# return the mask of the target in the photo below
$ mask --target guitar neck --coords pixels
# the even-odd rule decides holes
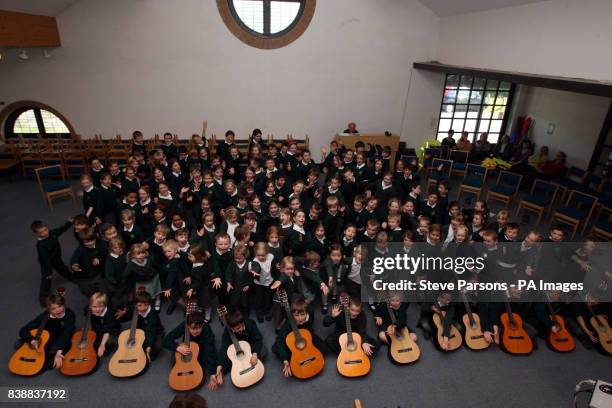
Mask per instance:
[[[88,311],[82,333],[81,340],[82,343],[87,342],[88,334],[91,324],[91,310],[88,310]]]
[[[39,342],[47,322],[49,318],[49,313],[46,311],[37,330],[35,338],[36,341]]]
[[[134,309],[130,327],[130,333],[128,341],[130,342],[134,342],[135,340],[135,335],[137,327],[138,317],[138,312],[135,305],[134,305]]]
[[[397,319],[395,315],[394,311],[391,307],[389,303],[386,303],[387,310],[390,317],[390,319],[393,325],[397,326]]]
[[[515,322],[513,317],[513,313],[512,311],[508,300],[505,301],[505,306],[506,312],[508,316],[509,321],[514,327]]]
[[[470,304],[465,294],[466,293],[462,293],[463,300],[464,306],[465,306],[469,321],[472,326],[475,324],[475,319],[474,321],[473,315]]]
[[[344,311],[347,334],[348,341],[349,343],[353,343],[353,336],[350,315],[348,308],[349,309],[348,305],[347,305]]]
[[[190,334],[189,327],[187,321],[187,317],[185,320],[185,324],[184,339],[184,343],[188,345],[190,342]]]
[[[287,318],[290,324],[292,331],[294,334],[296,340],[301,340],[302,338],[301,334],[292,314],[288,303],[284,303],[283,306],[285,311],[287,315]]]

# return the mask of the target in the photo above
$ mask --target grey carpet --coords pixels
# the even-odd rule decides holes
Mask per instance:
[[[574,352],[564,355],[551,352],[540,339],[539,348],[527,357],[509,356],[495,347],[478,353],[463,349],[446,355],[436,350],[431,342],[426,342],[418,329],[419,342],[422,352],[420,360],[415,365],[400,367],[390,364],[384,348],[374,360],[370,376],[359,379],[343,379],[336,371],[334,357],[328,355],[324,372],[317,378],[304,382],[282,377],[280,363],[271,356],[267,359],[265,379],[249,390],[236,390],[226,376],[224,386],[215,393],[202,388],[197,392],[206,397],[211,408],[252,406],[263,407],[352,407],[352,399],[361,399],[364,408],[394,407],[546,407],[555,408],[571,406],[574,385],[580,380],[587,378],[612,380],[610,358],[585,349],[579,344]],[[53,213],[47,209],[34,182],[17,180],[11,184],[1,180],[2,197],[0,201],[1,226],[0,233],[0,258],[3,262],[0,277],[3,306],[0,313],[0,325],[4,330],[0,344],[0,362],[7,364],[19,328],[41,311],[37,303],[39,267],[36,261],[35,240],[28,227],[33,219],[40,218],[53,227],[81,210],[80,201],[75,204],[69,200],[57,201]],[[70,386],[71,404],[44,404],[50,407],[128,407],[133,406],[166,407],[174,394],[166,384],[170,366],[170,353],[163,352],[141,377],[124,380],[116,380],[108,374],[106,357],[94,374],[80,378],[66,378],[56,371],[48,371],[34,378],[13,377],[6,368],[0,370],[0,386]],[[80,312],[87,301],[75,286],[64,282],[56,275],[53,286],[64,285],[68,288],[67,298],[68,306]],[[75,246],[74,238],[70,230],[61,239],[66,262]],[[274,341],[274,333],[270,322],[260,325],[268,349]],[[167,331],[171,329],[182,319],[178,309],[172,316],[161,315]],[[220,326],[216,320],[212,326],[218,343],[221,335]],[[319,327],[322,315],[317,310],[316,317]],[[411,309],[412,320],[416,319],[416,310]],[[319,333],[322,337],[329,331],[320,329]],[[77,325],[81,326],[83,318],[79,315]],[[546,230],[548,222],[538,229]],[[373,323],[369,329],[374,334]]]

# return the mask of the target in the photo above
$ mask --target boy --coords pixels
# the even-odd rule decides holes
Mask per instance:
[[[376,307],[376,311],[374,313],[374,319],[379,331],[378,337],[380,341],[386,344],[390,344],[390,337],[401,331],[405,327],[407,327],[410,333],[410,338],[414,341],[418,340],[414,330],[408,327],[406,316],[406,314],[410,303],[402,302],[398,294],[392,294],[389,299],[388,308],[386,302],[379,303]],[[390,313],[392,312],[396,321],[394,325]]]
[[[222,361],[223,373],[229,372],[231,368],[231,361],[227,355],[227,351],[232,342],[232,340],[227,330],[231,330],[236,336],[238,341],[245,341],[250,345],[252,353],[250,364],[255,367],[259,359],[264,362],[267,352],[263,344],[263,338],[255,322],[248,318],[244,318],[240,311],[235,310],[228,313],[226,316],[227,327],[222,336],[221,348],[219,354],[224,356]]]
[[[145,340],[143,344],[143,348],[146,354],[148,362],[151,363],[157,356],[161,350],[164,336],[164,328],[158,314],[151,305],[152,297],[147,291],[137,292],[134,298],[134,305],[126,309],[117,311],[118,320],[122,322],[131,320],[134,306],[138,313],[137,324],[137,328],[143,330],[145,334]]]
[[[90,297],[93,293],[103,291],[105,285],[102,279],[107,252],[107,247],[105,248],[100,241],[96,239],[96,235],[93,227],[80,233],[80,238],[83,243],[76,249],[71,258],[71,268],[74,273],[73,278],[80,290],[85,296]]]
[[[348,311],[342,309],[341,305],[336,304],[332,308],[331,315],[324,318],[323,325],[327,327],[335,324],[333,333],[329,334],[325,340],[326,347],[336,354],[340,354],[339,336],[347,331],[344,313],[349,313],[352,331],[359,334],[362,339],[362,348],[366,355],[373,357],[376,351],[376,340],[367,335],[367,319],[365,314],[362,309],[362,303],[360,299],[352,298],[349,303]]]
[[[212,254],[211,261],[211,276],[210,274],[213,289],[216,289],[221,303],[227,303],[227,292],[220,290],[222,287],[222,281],[226,274],[226,270],[232,259],[232,251],[230,247],[230,236],[226,233],[218,233],[215,238],[215,248]]]
[[[121,304],[127,297],[128,292],[130,288],[124,283],[124,273],[126,265],[125,248],[125,244],[121,239],[115,238],[110,241],[109,246],[109,253],[106,258],[105,265],[104,274],[110,292],[113,296],[114,301],[113,304],[116,305]]]
[[[355,238],[357,229],[355,225],[351,224],[347,224],[344,230],[344,234],[342,239],[340,243],[342,250],[343,256],[347,257],[352,256],[353,250],[357,245]]]
[[[96,339],[94,343],[94,348],[99,358],[116,349],[120,326],[113,313],[108,305],[108,299],[107,295],[101,292],[96,292],[90,297],[88,306],[85,311],[87,315],[87,309],[91,310],[91,328],[96,334]]]
[[[354,197],[353,204],[353,208],[349,209],[346,217],[346,222],[349,224],[355,224],[358,234],[364,231],[367,220],[367,213],[364,208],[365,208],[365,196],[359,195]]]
[[[190,336],[190,341],[196,343],[199,347],[198,361],[208,374],[210,378],[207,388],[212,391],[217,389],[222,383],[222,366],[218,364],[218,357],[215,348],[215,343],[214,334],[209,325],[205,323],[203,312],[195,311],[187,316],[186,323],[182,322],[174,329],[165,336],[163,342],[163,347],[172,352],[177,352],[184,356],[190,355],[191,351],[188,344],[183,343],[185,332],[185,324],[187,324]],[[174,354],[171,361],[174,365]]]
[[[312,344],[323,353],[325,353],[325,345],[321,338],[314,332],[314,314],[308,312],[308,304],[302,295],[295,296],[291,303],[290,307],[292,316],[298,329],[304,329],[309,331],[312,337]],[[291,359],[291,352],[286,343],[286,337],[293,330],[288,320],[285,320],[277,333],[275,342],[272,347],[273,352],[279,359],[283,365],[282,371],[284,376],[288,377],[292,376],[291,368],[289,363]]]
[[[226,270],[224,279],[226,283],[226,289],[229,299],[229,303],[233,308],[241,311],[245,316],[249,316],[249,309],[251,302],[250,290],[253,283],[253,276],[249,270],[247,259],[247,255],[248,251],[246,246],[241,245],[234,248],[233,253],[233,262],[230,263]]]
[[[36,235],[37,239],[36,247],[38,256],[38,261],[41,267],[41,278],[39,290],[39,300],[42,306],[48,295],[51,287],[52,274],[54,269],[63,277],[71,282],[72,278],[72,273],[64,263],[62,259],[61,246],[58,239],[61,235],[70,228],[71,222],[69,221],[60,227],[50,231],[42,221],[37,220],[31,223],[31,231]]]
[[[100,219],[105,222],[115,224],[116,220],[117,200],[117,193],[115,188],[112,184],[112,176],[108,173],[103,173],[100,178],[99,199],[99,205],[98,210]]]
[[[92,224],[95,220],[96,225],[97,224],[101,223],[100,214],[100,203],[99,205],[100,197],[99,190],[94,184],[92,177],[87,174],[81,175],[80,181],[83,192],[82,201],[85,214]]]
[[[189,288],[191,281],[189,274],[188,266],[179,254],[179,248],[178,243],[174,240],[167,240],[162,246],[164,253],[165,259],[160,272],[160,279],[164,286],[165,297],[170,298],[166,313],[170,316],[175,309],[178,301],[183,298]]]
[[[144,235],[142,231],[138,225],[136,225],[134,211],[130,209],[124,209],[120,214],[120,219],[123,226],[122,231],[121,230],[123,240],[125,244],[128,249],[135,243],[141,243],[145,241]]]
[[[421,214],[428,217],[432,224],[441,224],[443,220],[442,220],[445,210],[438,203],[438,197],[437,192],[433,189],[429,191],[427,200],[424,201],[421,207]]]
[[[339,201],[338,197],[334,196],[329,196],[326,201],[327,212],[325,214],[323,218],[323,225],[324,225],[327,237],[329,237],[332,242],[338,242],[339,238],[342,234],[343,226],[343,219],[338,209],[339,205]]]

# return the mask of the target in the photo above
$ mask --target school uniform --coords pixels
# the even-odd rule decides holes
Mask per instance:
[[[347,328],[345,318],[345,310],[342,310],[340,314],[335,318],[330,315],[325,316],[323,323],[324,328],[334,325],[334,331],[326,337],[325,342],[327,349],[337,354],[339,354],[341,350],[339,343],[339,337],[343,334],[347,332]],[[359,315],[354,319],[350,319],[352,332],[361,335],[362,343],[370,343],[373,347],[373,355],[369,358],[373,358],[378,347],[378,342],[367,334],[367,319],[364,311],[361,311]]]
[[[263,338],[256,324],[253,320],[247,318],[244,320],[245,330],[243,333],[235,333],[236,337],[238,341],[245,341],[250,345],[252,353],[257,353],[258,359],[264,362],[267,353],[263,343]],[[228,373],[231,369],[232,362],[227,355],[228,347],[233,344],[231,337],[227,330],[231,330],[228,326],[224,331],[222,336],[221,347],[219,353],[222,357],[221,364],[223,368],[223,373]]]
[[[253,270],[260,275],[253,278],[253,288],[255,299],[255,306],[257,318],[261,321],[264,316],[271,318],[273,293],[270,287],[279,274],[276,265],[277,259],[272,253],[268,253],[265,261],[261,261],[256,258],[251,261],[248,266],[249,270]]]
[[[409,307],[409,303],[405,302],[401,303],[399,308],[395,309],[388,307],[386,302],[376,304],[376,308],[374,312],[374,317],[380,317],[383,321],[382,325],[377,327],[379,332],[386,332],[389,326],[393,324],[392,317],[389,312],[389,308],[392,313],[393,313],[393,317],[396,321],[395,325],[398,332],[405,327],[408,328],[409,332],[415,332],[408,326],[406,315]]]
[[[147,347],[151,347],[150,356],[152,361],[156,358],[160,351],[161,351],[164,337],[164,328],[158,314],[150,304],[149,307],[143,315],[138,314],[137,323],[137,328],[143,330],[145,335],[145,339],[142,347],[146,351]],[[131,320],[134,306],[130,305],[127,312],[120,321],[124,322]]]
[[[195,296],[198,302],[198,305],[205,308],[209,308],[211,306],[216,294],[212,287],[211,280],[211,268],[209,262],[194,262],[190,271],[191,281],[190,289],[195,292]]]
[[[226,270],[224,281],[227,285],[231,284],[233,288],[229,293],[229,305],[240,310],[244,316],[248,316],[251,303],[251,291],[253,283],[253,276],[249,270],[249,262],[245,260],[242,264],[238,264],[234,261],[232,261]],[[243,290],[248,287],[246,292]]]
[[[160,279],[164,290],[171,289],[171,295],[169,299],[168,312],[170,314],[177,302],[180,298],[184,297],[189,287],[183,280],[189,276],[189,269],[186,263],[178,253],[173,259],[166,259],[161,268],[160,273]]]
[[[219,251],[215,248],[212,253],[211,260],[211,274],[210,278],[213,279],[219,278],[223,281],[226,275],[228,267],[233,260],[233,255],[231,249],[224,253],[219,253]],[[223,285],[217,290],[217,294],[221,303],[227,303],[228,298],[227,293]]]
[[[320,257],[320,259],[326,259],[329,253],[329,247],[331,243],[324,236],[321,240],[315,236],[314,232],[307,235],[306,246],[307,250],[311,250],[317,253]]]
[[[347,212],[346,218],[346,224],[354,224],[359,232],[363,231],[365,229],[368,218],[367,211],[363,208],[358,212],[353,209],[354,208],[349,208]]]
[[[102,185],[99,189],[98,200],[98,207],[99,217],[105,222],[116,224],[117,200],[117,192],[114,186],[106,187]]]
[[[154,263],[152,255],[148,255],[145,259],[143,263],[138,263],[133,259],[127,263],[125,270],[126,285],[134,285],[131,290],[139,290],[141,287],[152,296],[156,297],[162,289],[159,277],[159,273],[158,266]]]
[[[127,251],[133,244],[145,242],[145,237],[141,229],[138,225],[134,224],[127,230],[124,226],[121,231],[121,235],[125,243],[126,249]]]
[[[32,330],[37,330],[40,326],[46,315],[47,319],[43,329],[49,332],[49,339],[44,349],[47,357],[46,362],[47,367],[52,367],[55,355],[60,350],[65,355],[70,348],[71,342],[71,337],[75,329],[75,313],[70,309],[65,306],[65,312],[63,317],[59,318],[52,317],[46,310],[28,323],[20,329],[19,334],[20,339],[25,343],[28,343],[35,338],[31,333]]]
[[[306,233],[304,228],[297,225],[298,224],[293,224],[290,230],[288,231],[284,241],[285,243],[285,247],[287,250],[288,255],[296,257],[303,257],[306,251]]]
[[[119,323],[115,317],[113,311],[110,307],[106,306],[105,308],[99,316],[91,314],[90,319],[91,324],[90,328],[96,333],[96,339],[94,343],[94,349],[98,350],[103,337],[107,332],[110,336],[105,345],[105,351],[104,355],[107,355],[117,347],[118,336],[121,328]],[[90,306],[85,306],[84,315],[87,315]]]
[[[344,222],[339,211],[333,214],[328,211],[327,210],[323,216],[323,224],[326,232],[326,236],[330,237],[330,242],[334,243],[339,241],[342,235],[344,226]]]
[[[106,259],[108,247],[101,240],[96,240],[94,248],[89,248],[82,245],[75,250],[71,258],[71,265],[79,264],[81,271],[74,271],[73,278],[80,290],[85,296],[89,297],[94,293],[100,291],[105,292],[106,286],[102,278],[105,266],[104,264]],[[93,264],[95,259],[99,260],[97,265]]]
[[[272,351],[278,358],[282,362],[291,360],[291,351],[286,344],[286,338],[288,334],[292,332],[292,328],[288,320],[286,320],[279,329],[276,335],[275,341],[272,346]],[[304,329],[309,331],[312,337],[312,343],[323,355],[327,350],[324,341],[314,332],[314,313],[307,312],[308,314],[306,321],[298,325],[296,321],[297,329]]]
[[[197,336],[189,335],[190,341],[196,343],[199,347],[198,361],[202,367],[209,376],[216,375],[217,366],[219,365],[219,361],[215,347],[215,340],[213,331],[208,324],[204,324],[201,333]],[[172,364],[175,364],[174,353],[179,345],[184,342],[185,328],[185,322],[182,322],[178,325],[164,337],[162,344],[164,348],[172,353]]]
[[[52,274],[54,269],[63,277],[68,280],[72,280],[72,273],[69,268],[65,265],[62,259],[61,245],[58,238],[71,227],[71,222],[66,222],[65,224],[57,228],[49,230],[49,236],[44,239],[38,239],[36,245],[38,259],[41,269],[41,278],[39,290],[39,295],[41,299],[48,295],[51,287]]]
[[[92,209],[89,218],[90,223],[93,223],[96,217],[102,218],[100,206],[100,192],[98,187],[93,186],[88,190],[84,190],[82,200],[84,211],[86,214],[91,207]]]

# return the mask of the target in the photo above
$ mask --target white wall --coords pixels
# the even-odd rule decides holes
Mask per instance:
[[[438,60],[445,63],[504,70],[604,80],[612,81],[612,53],[609,48],[612,41],[612,0],[552,0],[533,4],[441,18],[438,51]]]
[[[57,16],[63,45],[48,61],[36,55],[29,62],[15,62],[16,49],[0,63],[0,99],[7,103],[27,99],[37,100],[56,108],[71,121],[77,132],[87,137],[95,133],[111,136],[117,133],[128,135],[135,129],[142,129],[148,136],[168,130],[186,137],[200,130],[202,119],[208,119],[210,132],[220,134],[231,128],[243,137],[257,126],[265,133],[310,135],[313,150],[328,142],[332,135],[344,129],[348,121],[355,120],[361,132],[382,132],[386,130],[416,136],[429,126],[431,115],[412,115],[402,125],[412,62],[435,58],[439,18],[416,0],[320,0],[310,26],[297,41],[282,49],[265,51],[249,47],[234,37],[223,23],[213,0],[130,0],[82,0]],[[416,101],[429,96],[418,94],[429,90],[419,86],[412,88],[409,100]]]
[[[568,163],[582,168],[587,168],[609,107],[612,99],[601,97],[534,87],[521,86],[515,98],[515,104],[512,117],[529,116],[536,120],[531,132],[532,139],[536,144],[536,150],[543,145],[549,146],[551,158],[559,151],[564,151],[568,157]],[[550,123],[554,125],[554,130],[552,134],[546,134]],[[514,125],[514,119],[510,122]]]

